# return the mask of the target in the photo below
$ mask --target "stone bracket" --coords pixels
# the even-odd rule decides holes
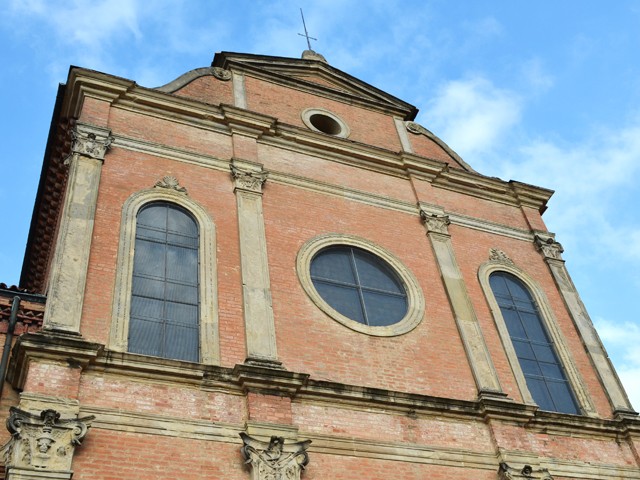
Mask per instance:
[[[534,468],[530,465],[527,464],[520,468],[516,468],[509,466],[507,463],[503,462],[499,464],[498,476],[499,480],[514,480],[518,479],[539,480],[554,480],[547,468]]]

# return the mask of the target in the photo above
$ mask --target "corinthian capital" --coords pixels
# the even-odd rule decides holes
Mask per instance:
[[[99,160],[103,160],[106,153],[113,141],[110,130],[78,123],[71,133],[73,139],[72,152]]]
[[[450,223],[449,216],[447,215],[430,212],[424,210],[420,210],[420,215],[424,223],[428,233],[437,233],[447,235],[449,234],[448,230],[448,226]]]
[[[80,445],[90,426],[93,416],[74,419],[61,419],[59,413],[53,409],[43,410],[38,416],[11,406],[7,427],[12,436],[8,443],[2,449],[6,469],[13,468],[25,470],[68,472],[70,478],[72,458],[76,446]]]
[[[283,437],[272,436],[269,442],[265,442],[255,439],[244,433],[239,433],[244,444],[241,450],[245,463],[251,465],[251,480],[266,480],[277,479],[300,480],[301,472],[309,462],[307,450],[311,442],[310,440],[285,444]]]
[[[261,170],[256,170],[240,167],[233,162],[230,167],[232,177],[235,182],[235,188],[256,193],[261,193],[263,184],[266,182],[268,176],[268,172]]]
[[[553,259],[562,260],[561,254],[564,250],[561,244],[557,242],[552,234],[539,232],[535,234],[534,240],[537,248],[543,255],[546,259],[548,258]]]

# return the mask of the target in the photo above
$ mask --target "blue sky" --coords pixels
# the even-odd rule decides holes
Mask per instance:
[[[636,408],[640,408],[640,325],[635,302],[640,293],[640,2],[620,0],[606,4],[592,0],[517,2],[505,0],[308,1],[102,0],[4,0],[0,6],[0,37],[4,57],[0,71],[0,164],[3,174],[0,190],[4,226],[0,241],[0,283],[17,284],[57,86],[66,79],[70,64],[129,78],[148,88],[165,84],[190,69],[209,65],[216,50],[298,57],[306,47],[299,10],[302,6],[314,49],[324,55],[330,64],[421,108],[417,121],[441,137],[470,164],[483,174],[535,184],[557,190],[543,218],[565,248],[564,259]]]

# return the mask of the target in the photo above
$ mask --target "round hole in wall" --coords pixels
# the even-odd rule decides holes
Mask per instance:
[[[337,121],[330,117],[326,115],[319,113],[315,113],[310,116],[310,123],[317,129],[324,133],[332,135],[339,135],[342,129],[340,125]]]
[[[312,130],[339,137],[344,138],[348,137],[350,130],[344,121],[336,115],[324,109],[316,108],[310,108],[303,111],[301,115],[303,121],[306,126]]]

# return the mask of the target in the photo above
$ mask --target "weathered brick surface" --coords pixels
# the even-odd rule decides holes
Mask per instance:
[[[400,141],[392,117],[374,111],[321,97],[254,78],[246,75],[245,80],[247,95],[247,106],[249,110],[260,112],[278,118],[279,122],[306,128],[301,118],[302,112],[308,108],[324,108],[339,116],[350,127],[350,140],[384,148],[393,151],[400,151]]]
[[[203,76],[194,80],[175,92],[174,95],[183,97],[187,97],[204,103],[216,105],[221,104],[233,104],[233,85],[231,81],[222,81],[212,76]]]

